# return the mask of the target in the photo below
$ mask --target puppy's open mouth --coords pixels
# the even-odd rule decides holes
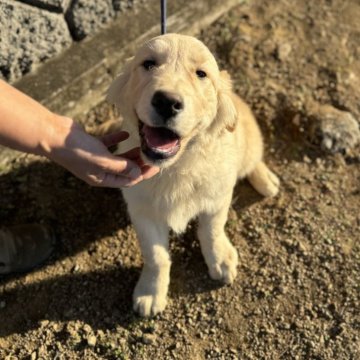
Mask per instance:
[[[146,156],[150,159],[155,161],[168,159],[176,155],[180,148],[180,137],[173,131],[167,128],[161,127],[152,127],[139,121],[139,133],[141,140],[141,149]]]

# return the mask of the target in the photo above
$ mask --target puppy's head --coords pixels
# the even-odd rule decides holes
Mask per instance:
[[[220,72],[213,56],[203,43],[192,37],[174,34],[166,34],[152,39],[143,45],[132,59],[126,64],[122,74],[114,81],[109,90],[108,100],[117,105],[127,121],[132,121],[138,129],[141,142],[141,150],[145,161],[163,167],[167,166],[175,162],[185,150],[189,142],[199,136],[216,136],[226,128],[230,131],[234,128],[236,119],[236,111],[231,98],[231,83],[228,75],[224,72]]]

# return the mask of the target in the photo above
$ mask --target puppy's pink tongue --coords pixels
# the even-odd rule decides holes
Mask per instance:
[[[142,130],[145,139],[149,147],[158,149],[163,150],[170,150],[177,146],[179,141],[179,137],[172,131],[165,128],[153,127],[147,126],[149,125],[144,124]]]

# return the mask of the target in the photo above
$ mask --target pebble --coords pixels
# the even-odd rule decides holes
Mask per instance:
[[[90,325],[86,324],[84,324],[83,329],[85,333],[91,333],[92,331],[92,329]]]
[[[104,338],[105,334],[103,330],[99,329],[98,331],[97,329],[97,335],[102,338],[103,336]]]
[[[92,335],[90,335],[89,337],[88,335],[87,341],[88,345],[92,347],[94,347],[96,344],[97,340],[96,336]]]
[[[75,264],[72,269],[71,271],[74,273],[78,272],[80,270],[80,266],[77,264]]]
[[[31,353],[31,360],[36,360],[37,358],[37,352],[35,351]]]
[[[151,345],[155,343],[156,341],[156,336],[153,334],[144,334],[142,338],[142,342],[147,345]]]
[[[6,302],[4,301],[0,301],[0,309],[4,309],[6,306]]]
[[[55,323],[53,326],[53,330],[56,332],[59,332],[62,328],[60,324]]]
[[[308,164],[311,164],[312,161],[311,160],[308,156],[305,155],[303,158],[303,161]]]
[[[292,50],[292,48],[291,44],[287,43],[283,43],[279,45],[278,44],[277,51],[277,56],[280,61],[286,61],[288,58]]]
[[[47,327],[49,323],[49,320],[44,320],[40,321],[41,328],[42,327]]]
[[[324,151],[331,153],[343,152],[353,148],[360,142],[360,132],[358,122],[350,112],[340,110],[330,105],[322,105],[310,103],[308,106],[309,110],[308,111],[310,116],[313,120],[311,126],[311,136],[314,143],[318,143]]]

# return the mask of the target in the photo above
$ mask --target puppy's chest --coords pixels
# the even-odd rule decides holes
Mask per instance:
[[[180,232],[184,231],[189,221],[200,213],[203,212],[213,211],[222,199],[231,192],[233,185],[229,178],[226,182],[221,181],[221,177],[214,176],[214,174],[192,174],[170,173],[161,175],[156,183],[152,196],[151,206],[156,213],[165,220],[170,227],[176,232]]]
[[[205,200],[210,201],[212,198],[211,193],[217,193],[221,188],[217,186],[216,182],[211,182],[213,186],[209,186],[209,179],[198,177],[200,178],[195,178],[192,176],[185,174],[173,174],[169,176],[165,175],[160,179],[156,188],[157,195],[156,197],[169,208],[175,208],[186,203],[194,203],[194,207],[201,207],[201,203]],[[218,191],[215,191],[217,187]]]

